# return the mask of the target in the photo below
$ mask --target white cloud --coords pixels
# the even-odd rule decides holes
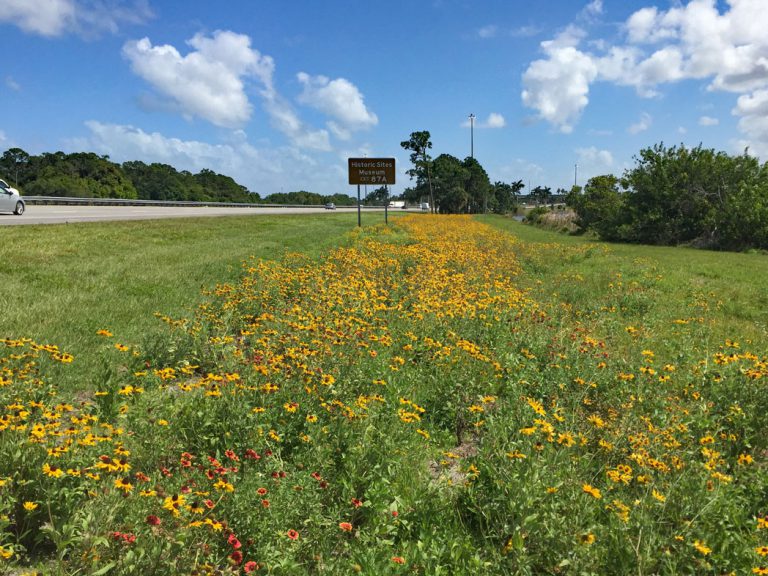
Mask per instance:
[[[523,76],[523,82],[526,88],[522,93],[522,98],[525,105],[537,110],[540,117],[555,125],[564,133],[571,133],[574,124],[589,101],[588,97],[589,85],[597,77],[598,69],[591,57],[577,49],[580,34],[577,29],[569,28],[553,40],[542,42],[541,46],[548,59],[537,60],[530,64]]]
[[[248,142],[245,133],[239,130],[230,133],[227,141],[215,144],[192,140],[183,140],[166,136],[158,132],[146,132],[133,126],[87,121],[89,137],[68,142],[68,147],[73,150],[85,149],[108,155],[115,162],[139,160],[149,163],[157,162],[172,165],[178,170],[197,172],[205,168],[230,176],[251,190],[264,195],[275,192],[304,189],[326,194],[351,192],[346,182],[346,158],[343,163],[344,174],[340,175],[341,160],[335,163],[319,162],[292,146],[257,148]]]
[[[698,125],[707,127],[710,126],[715,126],[719,124],[719,119],[708,116],[701,116],[698,121]]]
[[[121,0],[1,0],[0,5],[0,22],[7,22],[15,25],[25,32],[48,37],[55,37],[73,32],[87,37],[93,36],[105,31],[116,33],[121,23],[142,23],[153,16],[146,0],[137,0],[127,3]]]
[[[540,33],[541,29],[538,27],[530,25],[526,25],[514,29],[510,31],[510,36],[517,38],[528,38],[536,35]]]
[[[474,126],[478,128],[496,129],[506,127],[506,121],[503,115],[499,113],[491,112],[485,121],[475,121]],[[462,123],[462,127],[468,128],[472,126],[469,118]]]
[[[762,89],[739,97],[736,106],[731,112],[735,115],[740,116],[739,129],[747,138],[738,142],[737,146],[741,149],[749,147],[752,153],[759,155],[764,159],[768,158],[768,89]]]
[[[17,92],[21,91],[21,87],[18,83],[13,77],[9,76],[7,76],[5,80],[5,85],[11,90]]]
[[[495,25],[488,25],[481,28],[477,31],[478,36],[483,39],[487,39],[492,38],[496,36],[499,28]]]
[[[353,131],[372,127],[378,124],[378,117],[366,108],[363,96],[355,85],[343,78],[339,78],[332,80],[324,76],[312,76],[300,71],[297,77],[304,89],[297,99],[301,103],[319,110],[332,118],[330,127],[338,136],[342,137]]]
[[[650,114],[644,112],[638,122],[631,125],[627,128],[627,132],[634,135],[645,131],[649,129],[652,123],[652,118]]]
[[[523,75],[523,103],[536,111],[538,116],[565,132],[570,131],[589,101],[589,90],[594,82],[603,82],[633,87],[641,97],[659,96],[661,86],[684,80],[701,80],[707,82],[709,90],[729,91],[744,96],[768,89],[768,13],[765,0],[728,0],[725,4],[711,0],[690,0],[673,4],[667,11],[652,7],[644,7],[634,12],[622,25],[623,42],[610,44],[602,39],[590,42],[589,49],[579,48],[579,42],[586,36],[582,28],[580,36],[566,31],[541,45],[545,58],[531,62]],[[763,135],[762,120],[751,124],[747,121],[739,123],[741,131],[755,138],[758,133],[761,141],[768,141],[768,131]],[[599,14],[601,5],[593,1],[576,18],[583,24],[586,16]],[[743,106],[737,106],[734,113],[741,115]]]
[[[301,148],[307,148],[322,151],[327,151],[331,150],[329,134],[327,130],[313,130],[306,127],[290,104],[274,91],[264,93],[264,107],[271,118],[272,125],[278,130],[289,137],[293,144]]]
[[[610,151],[606,150],[601,150],[594,147],[581,148],[576,149],[579,165],[592,170],[592,171],[610,168],[613,166],[614,160]]]
[[[502,128],[506,126],[506,121],[503,115],[493,112],[495,113],[490,113],[487,119],[483,125],[483,127],[495,129],[496,128]]]
[[[603,0],[592,0],[584,9],[584,14],[595,16],[599,15],[603,13]]]
[[[256,50],[251,48],[250,37],[228,31],[216,31],[211,38],[198,33],[188,43],[194,50],[183,57],[175,47],[168,45],[153,46],[148,38],[127,42],[123,48],[123,54],[130,61],[132,70],[152,85],[155,89],[175,102],[183,113],[190,117],[197,116],[222,127],[239,127],[250,119],[252,107],[245,92],[244,78],[255,78],[260,79],[266,93],[273,92],[272,79],[274,64],[271,57],[262,55]]]

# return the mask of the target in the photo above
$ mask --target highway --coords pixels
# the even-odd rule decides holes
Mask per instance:
[[[265,207],[230,208],[220,207],[119,206],[78,206],[56,205],[28,205],[25,212],[22,216],[0,213],[0,226],[9,225],[56,224],[84,222],[198,217],[227,216],[326,213],[335,213],[322,207],[314,208],[290,207],[277,208]],[[355,207],[337,208],[336,212],[357,212]],[[365,211],[372,210],[366,207]]]

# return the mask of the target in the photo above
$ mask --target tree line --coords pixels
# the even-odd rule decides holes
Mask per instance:
[[[270,194],[263,198],[258,193],[250,191],[230,177],[205,168],[196,174],[185,170],[179,171],[167,164],[130,161],[120,164],[111,161],[108,157],[86,152],[72,153],[57,152],[31,155],[19,148],[9,148],[0,157],[0,176],[22,190],[25,195],[91,198],[112,198],[181,201],[287,204],[317,205],[332,202],[341,205],[354,205],[354,200],[349,195],[339,194],[329,196],[303,191]]]
[[[583,189],[575,186],[566,197],[566,203],[575,210],[580,231],[592,230],[603,240],[660,245],[684,245],[725,250],[768,249],[768,163],[761,165],[758,159],[746,152],[736,156],[702,147],[688,148],[683,145],[668,147],[661,143],[640,151],[633,168],[626,170],[622,177],[603,175],[590,179]]]
[[[449,154],[442,154],[433,159],[428,152],[432,147],[430,131],[418,131],[411,133],[409,140],[401,142],[401,147],[411,152],[410,159],[413,166],[408,172],[415,185],[403,191],[402,199],[411,204],[429,203],[431,211],[442,213],[508,213],[516,208],[518,195],[524,187],[522,180],[510,183],[498,182],[492,184],[484,168],[475,158],[469,157],[461,160]]]

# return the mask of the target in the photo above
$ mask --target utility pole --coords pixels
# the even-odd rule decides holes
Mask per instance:
[[[577,173],[578,165],[579,164],[575,163],[574,168],[574,186],[577,186]]]
[[[469,118],[470,122],[471,134],[471,158],[474,158],[474,153],[473,136],[473,132],[475,116],[473,113],[470,113]]]

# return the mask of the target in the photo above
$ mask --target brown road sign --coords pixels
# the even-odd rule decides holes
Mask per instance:
[[[395,158],[348,158],[349,178],[349,184],[366,185],[395,185]]]

